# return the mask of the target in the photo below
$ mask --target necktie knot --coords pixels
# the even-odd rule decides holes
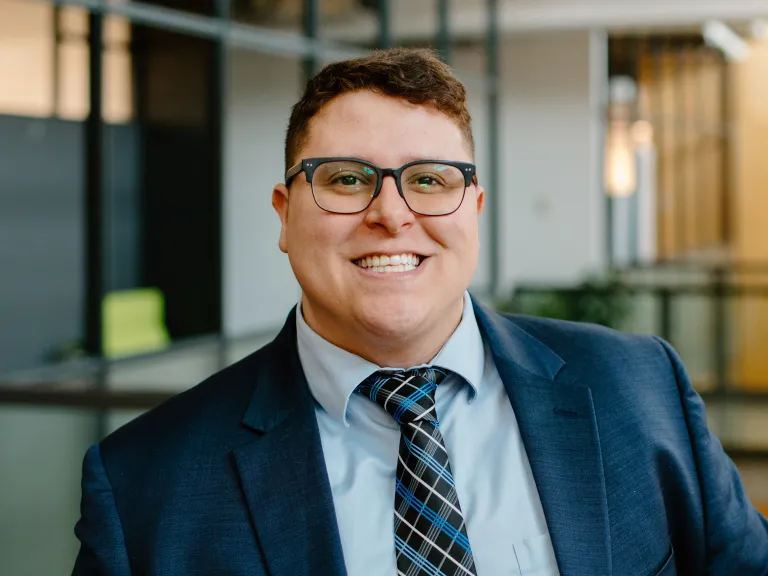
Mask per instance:
[[[437,415],[435,409],[435,391],[438,384],[446,377],[447,373],[439,368],[430,367],[399,371],[379,371],[373,374],[357,387],[356,391],[374,401],[387,411],[401,425],[420,420],[425,420],[437,425]]]

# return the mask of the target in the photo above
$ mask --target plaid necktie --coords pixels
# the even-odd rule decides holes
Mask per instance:
[[[382,406],[402,426],[397,468],[394,510],[395,547],[398,574],[404,576],[463,576],[476,574],[471,550],[435,408],[435,389],[446,376],[446,372],[438,368],[421,368],[405,371],[391,372],[379,371],[368,378],[355,390]]]

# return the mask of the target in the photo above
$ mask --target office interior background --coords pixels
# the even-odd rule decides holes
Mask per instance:
[[[0,0],[0,574],[15,575],[69,574],[79,547],[72,530],[79,515],[81,463],[87,447],[130,419],[262,346],[274,335],[300,294],[286,257],[276,248],[280,222],[270,206],[271,187],[282,179],[284,130],[307,77],[324,64],[389,46],[433,46],[467,86],[477,147],[478,174],[489,195],[481,223],[482,254],[471,292],[497,309],[604,324],[621,330],[661,335],[677,348],[708,407],[710,424],[739,468],[751,499],[768,514],[768,13],[767,3],[742,0],[341,0]]]

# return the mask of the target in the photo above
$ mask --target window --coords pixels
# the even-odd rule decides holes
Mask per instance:
[[[0,108],[0,113],[27,116],[43,117],[52,115],[54,110],[53,98],[54,58],[54,10],[50,4],[31,2],[24,0],[0,0],[0,13],[4,14],[0,21]]]
[[[0,77],[4,80],[0,85],[0,113],[23,116],[42,117],[56,116],[64,119],[83,121],[89,113],[89,78],[88,13],[86,9],[75,6],[63,6],[56,8],[50,4],[25,0],[0,0],[0,11],[3,15],[0,25]],[[110,123],[126,123],[134,116],[132,62],[130,49],[131,27],[128,21],[120,17],[108,16],[104,18],[103,89],[103,119]]]

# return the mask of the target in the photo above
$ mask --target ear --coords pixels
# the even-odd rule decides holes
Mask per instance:
[[[477,210],[478,216],[482,213],[484,208],[485,192],[483,187],[479,185],[475,185],[476,192]]]
[[[274,187],[272,195],[272,205],[281,220],[281,230],[278,244],[281,251],[287,254],[288,250],[288,241],[287,237],[288,223],[289,199],[289,191],[285,184],[280,183]]]

